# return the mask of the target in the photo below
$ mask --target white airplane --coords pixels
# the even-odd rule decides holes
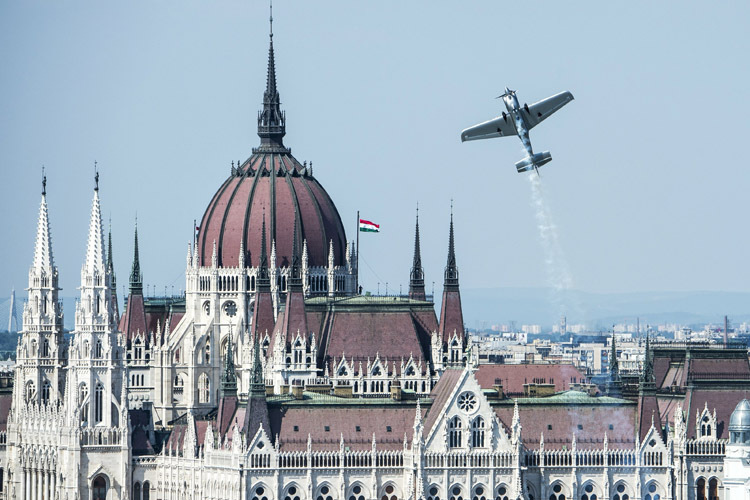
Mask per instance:
[[[538,168],[552,160],[550,151],[534,154],[529,137],[529,130],[533,128],[566,104],[574,99],[573,95],[567,91],[549,97],[531,105],[520,106],[515,91],[506,87],[505,93],[497,98],[503,98],[507,111],[500,116],[468,128],[462,131],[461,136],[462,142],[466,141],[509,136],[519,136],[528,154],[524,159],[518,161],[515,165],[519,173],[534,169],[538,172]]]

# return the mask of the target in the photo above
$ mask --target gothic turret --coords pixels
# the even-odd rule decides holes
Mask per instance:
[[[111,221],[108,232],[107,261],[107,270],[111,277],[111,289],[112,307],[115,317],[115,322],[119,323],[119,308],[116,290],[116,278],[114,270],[113,261],[112,236],[111,229]]]
[[[424,272],[421,261],[419,226],[418,211],[417,213],[415,231],[415,236],[413,262],[410,275],[409,298],[417,300],[425,300],[426,296],[425,291],[424,276]]]
[[[99,177],[97,173],[89,225],[89,232],[86,256],[81,275],[80,298],[76,308],[75,327],[70,349],[70,364],[76,366],[76,370],[68,370],[69,385],[83,392],[66,395],[69,411],[78,408],[81,413],[81,421],[83,426],[128,426],[121,417],[118,408],[123,408],[123,370],[124,348],[117,333],[111,295],[111,276],[106,266],[98,181]],[[83,393],[91,398],[82,397]]]
[[[464,334],[464,328],[461,301],[459,287],[458,270],[456,262],[454,236],[453,214],[451,213],[450,227],[449,232],[449,243],[447,263],[444,274],[444,286],[440,318],[439,327],[439,333],[444,343],[455,337],[463,342]]]
[[[131,295],[135,294],[142,295],[143,288],[142,279],[142,275],[140,267],[139,256],[138,234],[137,219],[134,234],[134,253],[129,282],[129,289]]]
[[[62,389],[64,376],[63,369],[64,364],[62,328],[63,320],[62,308],[59,301],[58,270],[54,263],[46,197],[46,177],[43,176],[41,197],[33,262],[29,270],[28,300],[24,306],[21,337],[17,350],[17,382],[23,389],[14,392],[14,404],[18,409],[23,402],[44,404],[56,401],[61,395],[57,392]]]
[[[222,397],[235,396],[237,395],[237,379],[234,358],[232,337],[231,332],[228,336],[224,365],[221,377],[221,389]]]
[[[256,336],[253,343],[253,363],[250,378],[250,384],[243,428],[248,437],[252,437],[261,429],[265,432],[267,437],[272,438],[269,414],[266,399],[265,384],[263,374],[263,368],[260,357],[260,345]]]

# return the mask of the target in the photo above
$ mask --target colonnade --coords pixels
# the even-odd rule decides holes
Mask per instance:
[[[57,479],[55,470],[50,470],[39,467],[23,467],[22,473],[21,488],[22,489],[20,498],[31,500],[54,500],[54,496],[57,486],[56,481]]]

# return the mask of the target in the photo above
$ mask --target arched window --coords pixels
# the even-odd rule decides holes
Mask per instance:
[[[100,423],[103,419],[103,394],[104,390],[103,386],[99,383],[97,383],[95,391],[95,411],[94,420],[96,424]]]
[[[48,339],[44,339],[42,346],[42,356],[45,357],[49,357],[50,354],[49,341]]]
[[[580,500],[597,500],[597,496],[594,491],[594,488],[592,483],[586,483],[583,488],[583,493],[581,496]]]
[[[329,485],[325,484],[320,487],[318,491],[318,495],[316,496],[316,500],[333,500],[332,491],[331,487]]]
[[[481,448],[485,446],[485,429],[484,420],[481,416],[477,416],[472,422],[471,427],[471,431],[472,447],[477,447]]]
[[[133,500],[141,500],[141,486],[139,482],[135,482],[133,488]]]
[[[355,484],[351,489],[350,493],[348,497],[348,500],[365,500],[364,494],[364,490],[362,486],[358,484]]]
[[[301,500],[301,492],[299,487],[295,485],[290,485],[287,489],[286,493],[284,497],[284,500]]]
[[[449,492],[450,494],[449,500],[464,500],[462,489],[459,485],[456,485],[452,486]]]
[[[93,480],[92,485],[92,496],[93,500],[106,500],[107,490],[107,483],[105,478],[101,474]]]
[[[705,478],[700,477],[702,478],[699,478],[696,484],[696,488],[697,500],[707,500],[706,497],[706,482]]]
[[[142,500],[150,500],[150,483],[146,480],[143,484],[142,491]]]
[[[449,448],[456,448],[461,447],[462,443],[462,423],[459,417],[455,416],[449,422]]]
[[[256,486],[252,493],[251,500],[269,500],[266,494],[266,490],[265,486],[261,485],[257,485],[259,486]]]
[[[656,483],[652,482],[647,485],[646,490],[646,495],[644,496],[644,500],[660,500],[660,496],[657,492],[657,488]],[[704,482],[704,495],[703,500],[705,500],[705,479]]]
[[[717,478],[714,477],[709,480],[709,500],[719,500],[718,489],[718,482]]]
[[[206,364],[210,364],[210,337],[207,336],[205,347],[205,362]]]
[[[439,487],[436,485],[432,485],[428,490],[428,495],[427,500],[441,500],[440,498],[439,491]]]
[[[51,385],[49,380],[45,380],[42,385],[42,391],[41,396],[43,404],[44,403],[48,403],[50,399]]]
[[[472,497],[472,500],[487,500],[486,493],[487,495],[487,490],[485,486],[481,485],[477,485],[474,489]]]
[[[395,488],[393,484],[388,484],[383,489],[381,493],[380,500],[398,500],[398,496],[396,492]]]
[[[26,384],[25,394],[25,398],[27,402],[29,402],[33,401],[36,397],[36,387],[34,382],[29,380]]]
[[[613,495],[613,500],[629,500],[629,495],[627,494],[625,485],[621,483],[620,483],[616,485],[615,490],[616,492],[614,496]]]
[[[199,376],[199,403],[210,403],[210,381],[207,375],[204,373]]]
[[[496,490],[495,500],[508,500],[508,490],[506,485],[499,485]]]
[[[562,488],[561,484],[557,483],[555,484],[554,484],[552,488],[552,492],[549,497],[549,500],[565,500],[565,496],[562,490]]]
[[[98,359],[102,358],[102,353],[103,349],[102,348],[102,344],[101,340],[97,340],[95,350],[95,358],[99,358]]]

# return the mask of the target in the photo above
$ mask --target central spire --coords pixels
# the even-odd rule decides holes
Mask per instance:
[[[415,231],[415,237],[413,263],[410,275],[410,279],[409,298],[417,300],[425,300],[426,296],[425,292],[424,277],[424,273],[421,261],[420,240],[419,229],[418,208],[417,206],[417,211]]]
[[[280,107],[280,98],[276,83],[275,63],[273,43],[273,35],[272,26],[273,20],[271,8],[269,39],[269,49],[267,75],[267,84],[263,100],[263,108],[258,115],[258,134],[261,139],[260,147],[255,149],[255,151],[262,152],[288,152],[288,150],[283,144],[283,138],[285,134],[285,114]]]
[[[138,234],[137,227],[137,218],[136,220],[134,238],[134,256],[131,271],[129,285],[131,295],[132,294],[142,295],[143,288],[142,281],[142,275],[140,267],[139,256]]]

